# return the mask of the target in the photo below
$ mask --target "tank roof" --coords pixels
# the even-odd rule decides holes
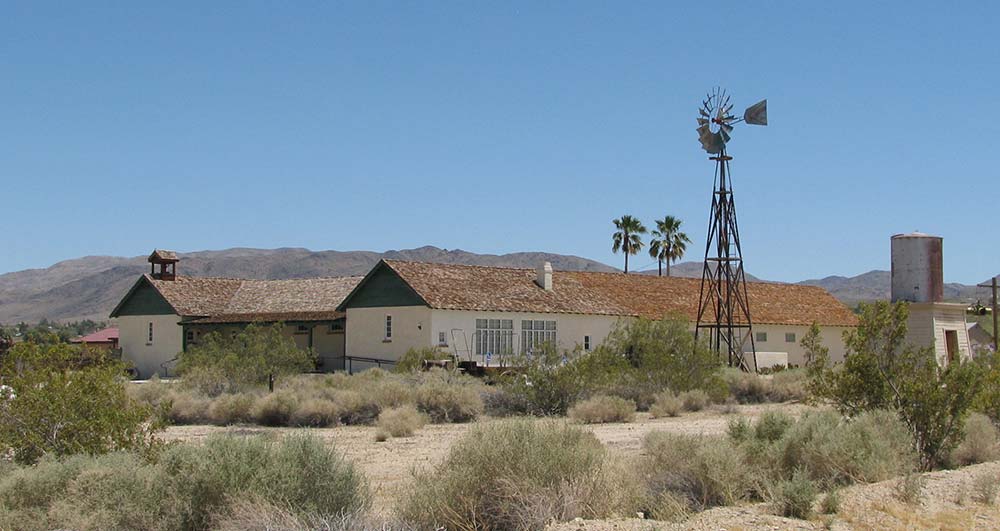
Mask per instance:
[[[892,239],[905,238],[926,238],[943,239],[939,236],[930,235],[922,232],[915,231],[910,233],[904,233],[896,234],[891,237]]]

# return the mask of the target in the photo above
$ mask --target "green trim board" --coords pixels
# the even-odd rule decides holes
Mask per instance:
[[[362,280],[338,307],[338,311],[344,311],[348,308],[410,306],[430,306],[399,274],[383,261],[380,261]]]
[[[170,315],[179,313],[172,306],[152,284],[145,275],[138,279],[111,313],[110,317],[145,315]]]

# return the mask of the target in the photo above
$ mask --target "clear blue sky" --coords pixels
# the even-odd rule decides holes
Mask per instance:
[[[694,243],[685,259],[702,258],[714,168],[696,141],[696,110],[705,91],[716,84],[728,88],[740,108],[768,97],[770,127],[739,127],[730,146],[746,266],[756,276],[787,281],[889,268],[889,235],[916,230],[945,236],[945,280],[973,283],[1000,272],[993,235],[1000,151],[991,148],[1000,131],[1000,45],[997,3],[770,3],[560,2],[189,2],[59,2],[6,2],[0,14],[0,272],[39,267],[82,255],[139,255],[157,247],[187,251],[235,247],[387,250],[429,245],[492,253],[539,250],[580,255],[621,267],[622,258],[611,253],[611,219],[630,212],[649,223],[667,213],[681,217]],[[632,266],[650,264],[644,253]]]

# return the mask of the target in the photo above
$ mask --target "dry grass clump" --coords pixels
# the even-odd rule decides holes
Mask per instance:
[[[315,515],[327,517],[364,510],[369,504],[369,494],[363,477],[331,448],[312,437],[291,437],[276,441],[259,438],[217,437],[209,437],[203,445],[178,445],[167,448],[154,462],[132,453],[115,453],[97,457],[77,456],[62,460],[44,459],[36,466],[19,468],[0,479],[0,528],[28,531],[55,529],[94,530],[117,529],[138,529],[160,531],[207,530],[226,505],[236,500],[261,500],[297,515]]]
[[[973,488],[975,495],[975,500],[979,503],[985,505],[993,505],[996,499],[997,494],[1000,489],[1000,477],[995,473],[985,472],[978,475],[974,481]]]
[[[264,396],[255,403],[253,410],[254,417],[259,424],[266,426],[287,426],[299,405],[299,400],[295,393],[285,390],[270,393]]]
[[[337,403],[330,400],[319,398],[309,398],[298,403],[297,407],[293,411],[289,419],[289,423],[294,426],[313,427],[323,427],[334,426],[339,422],[341,415],[341,410]]]
[[[666,390],[656,395],[654,401],[649,411],[653,418],[672,417],[679,416],[683,407],[683,402],[676,394],[669,390]]]
[[[427,420],[426,416],[410,405],[384,410],[379,416],[377,424],[380,430],[386,433],[392,437],[407,437],[412,436],[415,432],[426,424]]]
[[[341,514],[330,514],[302,513],[291,510],[286,507],[255,497],[244,499],[236,499],[231,503],[213,519],[212,529],[216,531],[300,531],[311,530],[334,531],[417,531],[417,529],[398,522],[366,516],[363,512],[357,512]]]
[[[444,382],[428,382],[417,387],[415,394],[416,408],[429,416],[432,422],[439,423],[459,423],[472,421],[483,412],[483,404],[479,390],[471,386],[455,385]]]
[[[725,369],[721,373],[729,388],[730,396],[739,402],[745,404],[750,403],[781,402],[803,400],[808,397],[807,383],[808,375],[804,369],[785,369],[766,376],[743,372],[736,369]]]
[[[989,417],[981,413],[973,412],[967,419],[965,428],[966,434],[961,443],[952,451],[949,461],[953,466],[962,466],[981,463],[1000,459],[1000,433]]]
[[[208,412],[208,417],[213,424],[225,426],[235,424],[251,423],[255,421],[254,408],[256,402],[258,398],[256,395],[247,393],[222,395],[211,401]]]
[[[572,419],[584,423],[630,422],[634,419],[636,408],[635,403],[616,396],[599,395],[577,403],[568,410],[568,416]]]
[[[682,402],[685,411],[696,412],[705,409],[711,402],[708,393],[700,389],[694,389],[682,393],[678,396]]]
[[[403,520],[420,529],[487,529],[499,531],[544,528],[551,520],[562,521],[577,517],[594,518],[633,514],[639,497],[635,482],[618,475],[622,469],[609,459],[603,446],[591,433],[563,423],[530,421],[517,419],[473,426],[465,436],[453,445],[446,460],[428,472],[415,472],[414,482],[400,508],[400,515]]]
[[[531,406],[530,402],[524,395],[515,393],[501,387],[491,387],[481,391],[480,396],[484,405],[484,410],[486,414],[494,417],[504,417],[528,415],[531,410]]]
[[[647,435],[643,443],[644,456],[639,466],[645,475],[645,483],[653,499],[660,499],[668,494],[684,501],[690,510],[703,510],[712,506],[732,505],[748,498],[752,493],[755,474],[743,461],[737,448],[726,438],[670,434],[663,432],[654,432]],[[654,518],[658,517],[655,506],[652,511]]]
[[[911,473],[902,477],[896,482],[895,489],[895,497],[899,500],[909,505],[914,505],[919,504],[926,481],[925,477],[918,473]]]
[[[204,424],[210,422],[209,410],[211,405],[211,399],[198,394],[186,392],[171,392],[168,399],[169,407],[166,413],[167,419],[174,424]]]

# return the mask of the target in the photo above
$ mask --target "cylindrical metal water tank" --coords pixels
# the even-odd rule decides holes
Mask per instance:
[[[943,300],[943,238],[916,232],[906,234],[898,234],[891,237],[891,301],[928,302],[939,302]]]

